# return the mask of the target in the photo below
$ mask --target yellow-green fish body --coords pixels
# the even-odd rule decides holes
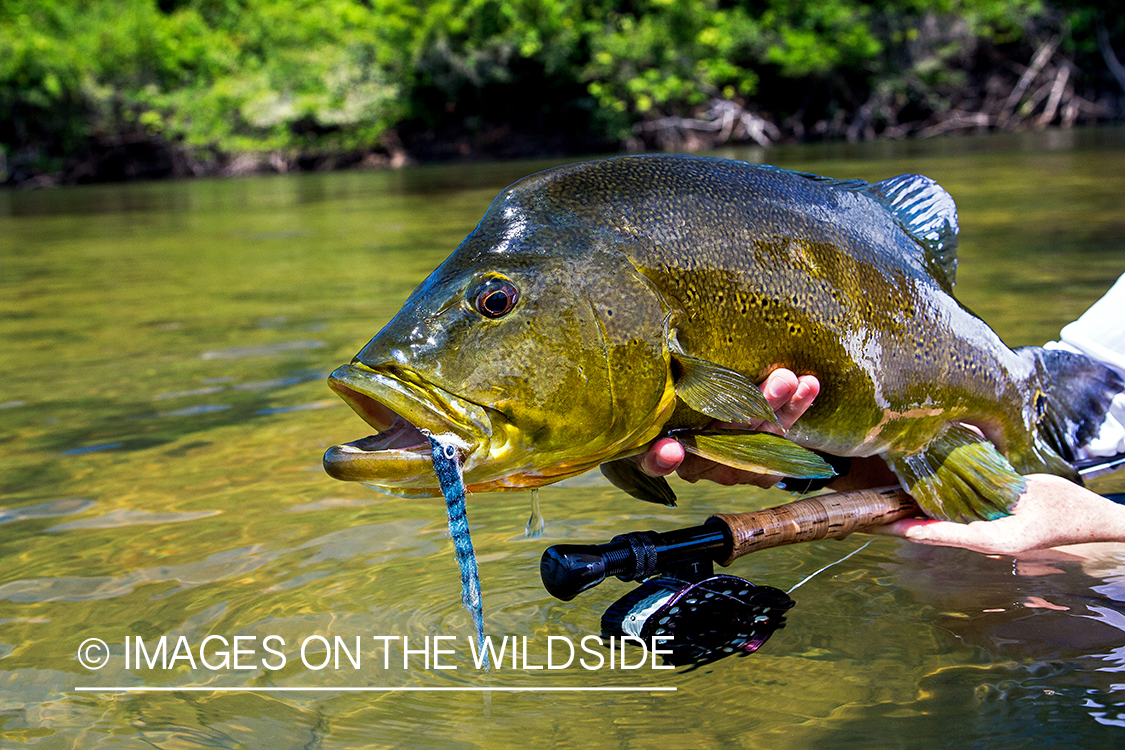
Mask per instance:
[[[766,435],[707,430],[712,419],[734,423],[773,416],[754,385],[779,366],[820,378],[821,395],[788,435],[799,446],[841,456],[882,455],[930,515],[961,520],[1005,513],[1023,488],[1021,474],[1043,471],[1075,477],[1072,450],[1093,437],[1121,378],[1082,356],[1031,348],[1014,351],[952,296],[957,226],[955,206],[947,193],[929,179],[910,174],[875,184],[835,180],[735,161],[682,156],[619,157],[567,166],[528,177],[503,191],[459,249],[416,290],[399,314],[346,366],[333,375],[332,386],[384,435],[329,450],[325,465],[335,477],[360,480],[402,494],[434,493],[434,480],[418,469],[415,427],[453,435],[464,443],[466,482],[475,490],[538,486],[602,464],[611,481],[638,496],[670,503],[671,491],[622,460],[671,430],[699,454],[734,465],[793,476],[824,476],[828,468],[814,456]],[[962,425],[980,429],[992,443]]]

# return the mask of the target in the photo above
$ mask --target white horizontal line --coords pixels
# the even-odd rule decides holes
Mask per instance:
[[[174,686],[139,687],[93,686],[95,687],[74,687],[75,692],[102,692],[125,693],[158,692],[244,692],[248,693],[263,692],[673,692],[677,691],[677,687],[570,687],[552,686],[448,687],[292,687],[285,686],[265,687],[218,687],[196,686],[172,687]]]

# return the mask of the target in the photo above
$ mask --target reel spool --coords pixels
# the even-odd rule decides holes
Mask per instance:
[[[743,579],[728,575],[715,575],[694,583],[667,576],[651,578],[610,606],[601,618],[602,635],[613,636],[632,635],[650,644],[655,637],[662,651],[671,651],[664,658],[666,663],[678,666],[692,664],[699,666],[733,655],[746,656],[761,647],[775,631],[784,626],[785,613],[796,603],[782,591],[766,586],[757,586]],[[662,637],[670,639],[660,643]]]

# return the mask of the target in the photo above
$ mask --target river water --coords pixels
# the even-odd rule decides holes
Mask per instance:
[[[325,447],[365,435],[364,425],[324,384],[328,372],[351,358],[475,224],[499,189],[547,161],[0,193],[0,746],[148,748],[523,747],[527,746],[804,748],[823,741],[833,747],[1106,747],[1125,744],[1125,545],[1108,545],[1079,556],[1046,552],[1017,559],[918,546],[884,537],[800,587],[786,625],[758,653],[694,669],[614,668],[583,668],[544,669],[548,637],[597,635],[601,612],[631,587],[613,579],[565,604],[549,597],[539,583],[538,558],[550,543],[604,541],[624,531],[694,526],[710,514],[781,504],[784,492],[677,484],[678,509],[642,504],[594,480],[541,490],[543,536],[525,537],[531,492],[470,496],[468,513],[481,570],[486,632],[526,640],[526,659],[478,672],[468,646],[473,622],[460,605],[461,587],[441,501],[394,499],[326,477],[319,464]],[[1093,130],[910,143],[733,151],[723,154],[834,176],[875,180],[910,171],[935,177],[957,198],[962,226],[958,295],[1013,345],[1043,343],[1100,296],[1125,267],[1125,131]],[[751,554],[725,572],[783,590],[873,539],[857,536]],[[1124,473],[1095,481],[1099,491],[1125,491]],[[425,638],[436,636],[445,652],[426,664]],[[355,691],[406,688],[491,688],[487,691]],[[583,688],[570,691],[504,691],[513,688]],[[164,636],[166,668],[155,653]]]

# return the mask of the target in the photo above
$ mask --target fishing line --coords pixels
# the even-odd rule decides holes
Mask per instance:
[[[860,547],[854,550],[843,557],[819,569],[806,577],[789,589],[786,593],[790,593],[810,580],[817,575],[831,567],[843,562],[858,553],[877,540],[877,537],[870,540]]]
[[[478,567],[471,539],[466,510],[466,496],[459,450],[454,441],[426,433],[432,447],[432,462],[446,503],[449,532],[454,545],[455,555],[460,569],[462,584],[462,604],[472,614],[483,656],[483,667],[488,670],[488,655],[483,642],[483,611]]]

